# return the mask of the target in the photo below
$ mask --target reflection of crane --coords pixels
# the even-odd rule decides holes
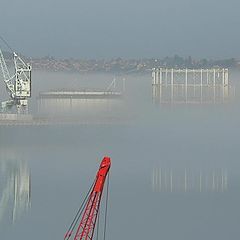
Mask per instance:
[[[10,74],[8,69],[2,52],[0,48],[0,64],[4,82],[6,86],[7,91],[10,97],[10,99],[1,103],[1,105],[2,111],[6,111],[14,106],[16,106],[19,113],[23,112],[21,113],[27,112],[28,101],[27,98],[31,97],[31,67],[30,65],[25,63],[17,53],[13,52],[13,55],[15,72],[13,76],[10,76]]]
[[[22,162],[14,162],[10,161],[4,162],[0,161],[1,182],[1,186],[4,189],[0,193],[0,221],[5,217],[7,212],[11,209],[11,214],[7,217],[11,217],[13,223],[24,213],[22,212],[26,211],[30,206],[30,191],[31,193],[30,175],[29,170],[26,165]]]
[[[111,165],[111,159],[108,157],[104,157],[100,165],[100,167],[97,173],[96,178],[93,185],[92,186],[89,191],[90,194],[88,194],[79,210],[76,215],[71,225],[64,238],[66,240],[70,239],[74,232],[75,227],[77,224],[81,216],[81,220],[75,233],[75,235],[74,240],[92,240],[97,219],[98,217],[99,219],[99,211],[102,194],[105,181],[106,178]],[[105,230],[104,232],[104,238],[105,236]],[[105,221],[106,219],[106,214],[105,216]],[[106,220],[105,222],[105,227],[106,225]]]
[[[14,180],[14,199],[13,218],[13,222],[15,222],[23,213],[25,211],[30,207],[31,187],[31,183],[29,170],[26,166],[22,165],[21,164],[19,170],[18,168],[19,173],[15,175]]]

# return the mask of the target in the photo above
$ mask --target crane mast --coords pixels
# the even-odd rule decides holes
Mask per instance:
[[[14,76],[12,77],[10,77],[10,74],[7,67],[3,54],[0,48],[0,62],[2,71],[3,79],[6,85],[7,90],[9,93],[12,99],[13,97],[14,99],[14,84],[13,80]]]
[[[102,195],[105,181],[111,165],[111,159],[108,157],[104,157],[101,163],[98,171],[96,177],[95,182],[91,191],[87,202],[86,203],[84,211],[76,232],[73,239],[76,240],[92,240],[94,235],[94,231],[96,223],[98,216],[101,200]],[[73,235],[74,227],[71,225],[64,238],[64,240],[66,240],[70,239]],[[77,219],[79,218],[78,216]]]

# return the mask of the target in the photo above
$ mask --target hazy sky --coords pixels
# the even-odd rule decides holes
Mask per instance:
[[[135,0],[36,0],[1,0],[0,15],[0,35],[4,37],[13,48],[28,56],[44,56],[49,55],[59,57],[98,58],[122,57],[126,58],[145,57],[161,57],[177,54],[185,56],[216,58],[234,57],[238,58],[240,54],[240,27],[240,0]]]

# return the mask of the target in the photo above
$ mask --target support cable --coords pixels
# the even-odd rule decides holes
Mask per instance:
[[[85,207],[87,203],[87,201],[89,198],[89,196],[91,192],[96,181],[96,179],[95,179],[90,188],[82,203],[77,212],[67,232],[66,238],[64,239],[68,240],[71,236],[72,232],[76,226],[80,218]]]
[[[107,182],[107,188],[106,199],[106,203],[105,214],[104,227],[103,240],[107,239],[106,238],[107,223],[107,217],[108,203],[109,188],[109,179],[110,173],[108,173]]]
[[[0,38],[4,44],[8,47],[11,52],[16,52],[12,49],[14,48],[11,48],[11,47],[5,39],[0,35]]]
[[[97,216],[97,229],[96,240],[98,240],[99,232],[99,226],[100,212],[100,208]]]

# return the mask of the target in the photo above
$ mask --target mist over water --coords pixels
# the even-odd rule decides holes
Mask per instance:
[[[99,111],[97,105],[92,108],[91,119],[106,116],[111,117],[112,121],[100,124],[37,126],[16,126],[0,127],[0,179],[4,179],[0,185],[0,204],[4,191],[8,188],[7,179],[14,179],[11,168],[20,169],[23,161],[28,170],[31,181],[31,204],[26,207],[26,198],[17,199],[20,215],[13,224],[10,217],[14,206],[9,202],[4,205],[5,211],[0,225],[1,239],[5,240],[18,239],[49,239],[53,240],[62,239],[75,213],[92,182],[103,155],[109,155],[112,159],[112,166],[110,172],[110,188],[107,233],[107,239],[164,239],[168,240],[237,239],[240,234],[239,224],[240,212],[239,206],[240,196],[239,130],[240,114],[239,82],[240,72],[230,71],[230,85],[236,90],[224,103],[212,104],[156,104],[152,97],[151,74],[118,76],[110,74],[77,74],[34,72],[33,95],[30,105],[31,113],[39,116],[43,114],[39,109],[37,99],[39,92],[55,89],[88,89],[94,88],[105,89],[115,76],[118,88],[121,92],[122,77],[126,79],[126,88],[123,99],[118,100],[117,105],[111,104]],[[70,114],[67,109],[61,112],[60,117]],[[49,115],[54,114],[56,109],[50,108]],[[8,166],[9,171],[2,171],[3,166]],[[14,194],[9,197],[14,198]]]

